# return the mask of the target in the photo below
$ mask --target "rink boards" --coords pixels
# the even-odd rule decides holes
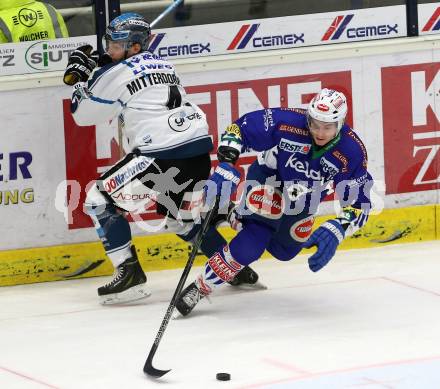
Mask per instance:
[[[113,270],[111,263],[106,257],[100,243],[94,242],[19,250],[4,251],[0,252],[0,286],[98,276],[110,275]],[[369,221],[365,227],[353,236],[348,238],[341,244],[340,249],[350,249],[389,245],[395,243],[405,243],[440,239],[440,205],[421,206],[393,209],[386,209],[380,214],[371,216]],[[184,267],[190,251],[190,246],[172,234],[159,234],[149,236],[135,237],[134,242],[137,248],[142,266],[146,272]],[[227,227],[221,227],[222,234],[228,239],[234,235],[234,231]],[[202,265],[206,259],[203,255],[198,255],[194,265]],[[322,216],[316,219],[315,228],[330,216]],[[265,253],[265,258],[270,254]]]
[[[176,66],[191,100],[199,105],[206,114],[215,146],[221,133],[231,121],[248,112],[266,107],[306,107],[312,96],[323,87],[332,87],[343,91],[347,96],[350,109],[346,119],[363,141],[368,152],[369,170],[376,182],[375,192],[386,211],[373,217],[359,235],[344,242],[343,249],[435,239],[439,239],[438,205],[440,200],[440,40],[435,34],[427,36],[298,48],[177,60]],[[62,85],[62,72],[50,72],[31,75],[0,77],[0,115],[6,124],[2,129],[0,151],[0,285],[6,285],[110,274],[112,270],[99,243],[91,221],[82,208],[86,191],[95,179],[119,159],[118,130],[115,122],[83,127],[77,125],[70,112],[71,88]],[[135,240],[145,271],[182,267],[190,247],[169,234],[147,234],[132,223]],[[250,165],[255,159],[255,154],[245,153],[236,164],[244,177]],[[153,209],[147,209],[143,217],[149,223],[157,222]],[[321,215],[334,215],[331,209],[327,209]],[[217,162],[214,150],[211,155],[214,166]],[[204,260],[201,256],[197,260],[198,265]],[[227,237],[233,233],[225,229]]]

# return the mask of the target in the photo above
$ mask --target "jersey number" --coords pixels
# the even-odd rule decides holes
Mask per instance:
[[[169,97],[166,105],[170,111],[171,110],[181,106],[182,101],[182,97],[178,88],[176,85],[173,85],[169,87]]]

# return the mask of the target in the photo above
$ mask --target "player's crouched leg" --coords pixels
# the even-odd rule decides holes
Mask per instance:
[[[213,255],[222,247],[227,243],[221,234],[217,231],[215,223],[209,227],[209,228],[205,235],[200,248],[204,255],[209,258]],[[255,285],[259,278],[256,272],[248,266],[244,266],[240,272],[228,282],[231,286],[250,285]],[[176,235],[185,241],[192,243],[201,227],[200,224],[194,224],[192,229],[184,233],[179,233]]]
[[[113,280],[98,289],[98,295],[102,304],[114,304],[137,300],[149,296],[149,292],[146,288],[146,277],[138,260],[136,251],[134,246],[131,246],[131,232],[128,222],[124,216],[117,210],[113,204],[108,203],[106,199],[94,185],[87,194],[84,209],[91,218],[98,234],[102,242],[107,255],[111,261],[115,270]]]
[[[198,276],[196,280],[183,290],[176,303],[177,310],[184,316],[188,315],[200,300],[212,293],[213,289],[229,281],[244,267],[232,257],[228,244],[223,247],[223,248],[210,257],[205,266],[204,272]]]
[[[275,258],[282,261],[289,261],[298,255],[302,248],[303,243],[307,241],[311,234],[314,221],[313,215],[308,215],[308,213],[295,216],[285,216],[279,229],[272,238],[266,250]]]
[[[275,241],[274,241],[269,244],[269,246],[266,250],[275,258],[281,261],[288,261],[294,258],[300,252],[302,247],[300,243],[288,246],[281,245],[281,244]]]
[[[196,280],[183,290],[176,303],[176,307],[180,313],[184,316],[188,315],[199,301],[203,298],[211,294],[214,289],[233,279],[244,267],[257,260],[261,257],[271,238],[273,232],[271,228],[263,224],[256,222],[249,222],[241,232],[227,245],[210,257],[206,264],[203,272],[198,276]]]

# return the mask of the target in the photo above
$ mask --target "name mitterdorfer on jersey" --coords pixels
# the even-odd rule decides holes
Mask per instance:
[[[127,84],[126,87],[131,95],[132,95],[146,87],[154,85],[163,84],[180,85],[180,80],[175,74],[163,73],[147,73],[149,74],[144,74]]]

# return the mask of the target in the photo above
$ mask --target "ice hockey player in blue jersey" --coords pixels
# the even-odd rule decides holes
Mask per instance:
[[[219,164],[206,186],[206,200],[211,203],[213,197],[221,194],[225,186],[234,187],[238,184],[240,176],[234,165],[242,151],[251,149],[259,152],[257,160],[250,166],[239,205],[231,214],[231,222],[239,232],[228,244],[224,245],[207,261],[201,274],[179,296],[176,307],[183,316],[188,315],[199,301],[236,275],[242,268],[259,259],[266,249],[277,260],[286,261],[291,260],[304,248],[317,247],[316,252],[308,258],[309,268],[314,272],[320,271],[332,259],[338,246],[345,237],[352,234],[366,223],[371,208],[370,193],[373,181],[367,170],[367,152],[362,142],[354,131],[344,123],[348,108],[345,95],[335,90],[323,89],[310,102],[307,109],[274,108],[251,112],[241,117],[228,127],[222,135],[218,150]],[[328,220],[311,233],[315,215],[321,201],[334,190],[341,206],[341,213],[335,218]],[[220,201],[224,203],[227,199],[222,196]]]
[[[176,233],[185,241],[192,242],[200,228],[200,214],[203,203],[203,184],[209,176],[211,167],[210,152],[213,146],[205,115],[200,108],[189,100],[173,65],[166,60],[149,52],[148,47],[151,36],[150,24],[140,15],[135,13],[127,13],[114,18],[107,28],[102,42],[107,54],[99,58],[96,53],[90,53],[91,46],[78,47],[70,56],[63,80],[69,84],[77,78],[70,109],[78,125],[90,125],[106,123],[116,118],[123,124],[123,131],[129,147],[128,154],[97,179],[96,183],[88,190],[84,206],[85,212],[91,217],[105,250],[115,269],[114,280],[97,289],[102,304],[111,304],[135,300],[149,295],[146,286],[146,277],[138,260],[136,249],[131,243],[131,229],[124,212],[141,213],[152,200],[157,203],[157,213],[166,217],[166,228]],[[206,234],[201,249],[208,258],[214,254],[217,248],[227,243],[212,225]],[[259,276],[247,266],[231,283],[255,283]]]

